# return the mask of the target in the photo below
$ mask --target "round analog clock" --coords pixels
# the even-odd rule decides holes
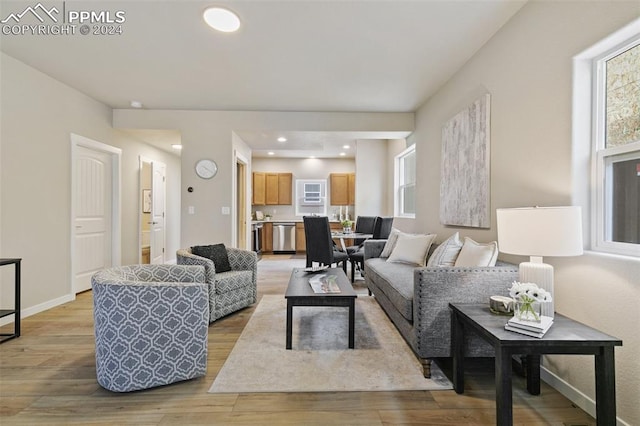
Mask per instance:
[[[195,168],[196,174],[200,177],[204,179],[208,179],[213,178],[216,174],[218,170],[217,164],[213,160],[207,159],[201,159],[196,163]]]

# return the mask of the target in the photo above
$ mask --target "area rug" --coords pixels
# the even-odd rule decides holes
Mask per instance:
[[[372,296],[359,296],[356,301],[355,328],[355,349],[348,349],[348,311],[344,308],[320,307],[294,307],[293,312],[293,339],[292,350],[285,350],[286,302],[283,296],[264,295],[209,391],[215,393],[305,392],[348,391],[452,390],[452,384],[436,365],[432,364],[432,376],[429,380],[423,377],[421,364]]]

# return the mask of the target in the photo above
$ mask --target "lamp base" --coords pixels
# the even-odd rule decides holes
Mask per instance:
[[[554,287],[554,270],[552,265],[539,262],[522,262],[519,266],[519,277],[521,282],[527,282],[534,283],[551,294],[552,302],[541,303],[541,311],[542,315],[554,318],[554,300],[555,298],[553,289]]]

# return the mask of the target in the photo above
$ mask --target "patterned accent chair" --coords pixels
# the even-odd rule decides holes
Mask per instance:
[[[96,352],[96,369],[98,384],[113,392],[127,392],[155,387],[206,375],[207,360],[208,320],[207,285],[205,281],[205,272],[202,267],[170,265],[132,265],[106,269],[94,274],[92,279]]]
[[[257,256],[255,252],[236,248],[227,247],[229,262],[232,270],[225,272],[216,272],[213,261],[207,258],[195,255],[189,249],[178,249],[177,254],[177,264],[182,265],[204,265],[209,298],[209,323],[257,302]]]

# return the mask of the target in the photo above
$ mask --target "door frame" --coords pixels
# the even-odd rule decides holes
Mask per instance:
[[[164,220],[163,245],[165,251],[163,257],[164,262],[166,262],[166,250],[167,220],[166,216],[167,194],[167,183],[166,179],[167,167],[166,163],[158,160],[154,160],[147,156],[139,155],[138,185],[139,202],[138,209],[138,262],[142,264],[142,213],[143,209],[142,192],[142,179],[141,175],[142,173],[143,163],[147,163],[151,165],[151,180],[153,181],[153,168],[152,164],[155,163],[163,166],[165,171],[164,200],[164,211],[165,215]],[[153,206],[152,211],[153,213]],[[153,190],[153,184],[152,185]]]
[[[121,266],[121,162],[122,150],[118,148],[72,133],[70,134],[71,148],[71,180],[70,233],[70,267],[69,292],[75,300],[74,281],[74,276],[75,230],[74,226],[76,193],[75,194],[76,164],[78,147],[82,147],[96,151],[106,153],[111,155],[112,165],[112,188],[111,211],[112,222],[111,225],[111,253],[113,266]]]
[[[240,224],[238,222],[238,217],[243,212],[238,211],[240,205],[237,194],[240,193],[244,194],[244,215],[246,223],[245,232],[245,246],[247,250],[251,250],[251,242],[250,238],[251,232],[251,221],[249,217],[250,195],[249,197],[250,191],[248,191],[248,183],[250,176],[250,164],[249,160],[236,150],[234,150],[233,169],[232,177],[233,181],[232,200],[233,211],[232,214],[232,242],[234,247],[238,247],[238,232]],[[244,188],[240,192],[238,187],[239,183],[237,177],[237,164],[239,163],[243,164],[245,173],[244,178]]]

